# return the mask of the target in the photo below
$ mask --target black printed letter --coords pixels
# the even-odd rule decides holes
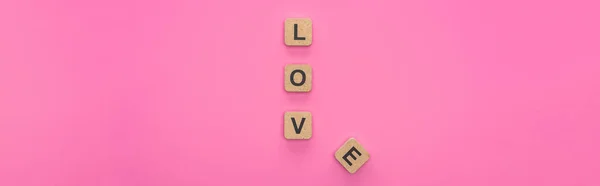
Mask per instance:
[[[292,85],[297,86],[301,86],[305,83],[306,79],[306,75],[305,72],[299,69],[295,69],[297,70],[292,71],[290,75],[290,81]],[[294,77],[295,73],[300,73],[302,75],[302,79],[300,83],[296,83],[294,80]]]
[[[294,40],[304,40],[307,38],[303,37],[298,37],[298,24],[294,24]]]
[[[356,152],[357,155],[359,156],[363,155],[354,147],[353,147],[341,158],[343,159],[350,165],[348,166],[352,166],[352,163],[348,160],[348,156],[352,157],[352,159],[356,160],[357,158],[353,155],[355,154],[352,154],[353,151]]]
[[[302,118],[301,122],[299,127],[297,126],[296,121],[294,117],[291,118],[294,128],[294,129],[296,133],[296,134],[300,134],[302,128],[305,120],[305,118]]]

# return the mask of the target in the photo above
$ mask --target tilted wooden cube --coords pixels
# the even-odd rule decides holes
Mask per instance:
[[[338,161],[348,172],[353,173],[357,172],[370,158],[370,154],[360,145],[356,139],[351,138],[345,142],[335,153],[335,157]]]

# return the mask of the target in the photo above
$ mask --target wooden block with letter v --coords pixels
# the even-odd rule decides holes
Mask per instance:
[[[348,172],[353,173],[357,172],[370,158],[370,154],[360,145],[356,139],[351,138],[345,142],[335,153],[335,157],[339,162]]]
[[[289,18],[285,20],[284,29],[284,41],[287,46],[310,46],[312,43],[312,20],[308,18]]]
[[[310,112],[302,112],[294,111],[292,112],[285,112],[284,117],[284,137],[287,139],[302,139],[306,140],[312,138],[312,116]]]
[[[284,85],[286,92],[310,92],[312,88],[312,69],[310,65],[306,64],[289,64],[285,66]]]

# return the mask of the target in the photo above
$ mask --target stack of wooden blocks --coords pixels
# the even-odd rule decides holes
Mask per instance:
[[[312,113],[306,111],[289,111],[284,113],[284,137],[289,140],[308,140],[312,137],[313,131]],[[287,46],[296,46],[307,47],[311,45],[313,33],[312,26],[312,20],[308,18],[289,18],[285,20],[284,29],[284,41]],[[308,93],[312,90],[312,67],[308,64],[287,64],[284,70],[284,87],[287,92]],[[369,160],[370,154],[359,144],[357,140],[353,138],[349,138],[335,153],[335,157],[340,164],[350,173],[354,173]]]

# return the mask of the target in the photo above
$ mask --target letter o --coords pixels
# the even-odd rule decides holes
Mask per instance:
[[[304,71],[299,69],[295,69],[297,70],[292,71],[290,75],[290,81],[292,85],[297,86],[301,86],[305,83],[306,79],[306,75]],[[300,83],[297,83],[294,81],[294,77],[295,73],[300,73],[302,75],[302,79]]]

